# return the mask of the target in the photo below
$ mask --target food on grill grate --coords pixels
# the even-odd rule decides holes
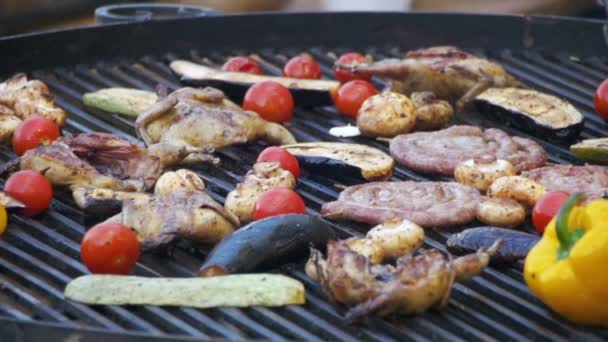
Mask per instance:
[[[514,200],[533,208],[537,201],[538,201],[546,194],[547,190],[543,185],[531,179],[521,176],[506,176],[496,179],[490,186],[487,191],[487,196],[494,198],[505,198]]]
[[[51,95],[47,86],[42,82],[38,80],[28,80],[25,74],[20,73],[13,76],[4,82],[0,83],[0,142],[9,139],[17,128],[23,121],[32,116],[42,116],[51,119],[61,127],[65,124],[67,114],[64,110],[55,105],[53,96]]]
[[[400,163],[408,168],[421,173],[435,173],[453,177],[456,166],[461,162],[466,160],[489,156],[509,161],[519,172],[543,166],[548,158],[544,149],[531,139],[510,136],[502,130],[492,128],[484,130],[474,126],[457,125],[438,131],[412,133],[398,136],[391,140],[390,149],[392,156]]]
[[[495,180],[501,177],[515,175],[516,171],[511,163],[502,159],[497,159],[492,156],[487,155],[474,159],[466,160],[457,164],[454,173],[454,177],[457,182],[474,187],[483,193],[484,193]]]
[[[325,217],[332,219],[346,219],[375,224],[379,224],[386,221],[407,219],[423,227],[442,227],[469,223],[474,220],[477,206],[481,199],[479,192],[474,188],[454,182],[425,182],[404,181],[400,182],[376,182],[352,186],[341,192],[337,200],[324,204],[321,211]]]
[[[200,269],[199,276],[215,276],[236,273],[244,273],[257,270],[261,267],[268,267],[281,264],[299,255],[305,254],[310,245],[317,246],[324,246],[330,240],[335,238],[335,234],[330,224],[319,217],[301,214],[290,214],[266,218],[249,224],[227,237],[216,246],[207,257]]]
[[[158,98],[155,93],[138,89],[126,88],[106,88],[93,92],[84,94],[82,99],[84,104],[91,107],[112,113],[121,114],[130,117],[136,117],[155,103]]]
[[[476,212],[476,218],[481,222],[489,225],[510,228],[520,226],[525,222],[526,216],[526,208],[514,199],[506,198],[490,198],[482,201],[478,206]]]
[[[258,139],[263,139],[276,145],[295,143],[295,139],[287,129],[281,125],[263,120],[255,112],[245,111],[227,99],[221,91],[213,88],[196,89],[192,88],[181,88],[168,95],[149,108],[137,118],[136,129],[138,134],[151,149],[157,144],[167,151],[195,148],[208,150],[217,149],[236,144],[243,144]],[[195,156],[201,160],[213,160],[212,156],[200,153]]]
[[[183,159],[189,152],[184,148],[176,153],[158,158],[158,151],[151,151],[111,134],[105,133],[83,133],[78,135],[61,138],[50,145],[36,148],[25,153],[20,160],[20,169],[29,169],[41,172],[55,185],[74,186],[88,186],[130,191],[140,191],[151,188],[161,174],[163,168]]]
[[[457,255],[461,255],[474,252],[482,248],[488,248],[494,244],[497,240],[501,240],[501,244],[495,252],[490,258],[492,263],[511,263],[525,258],[530,249],[541,239],[536,235],[510,229],[490,227],[477,227],[468,229],[453,235],[447,240],[446,245],[449,251]]]
[[[363,103],[357,114],[357,125],[362,135],[377,137],[392,137],[399,134],[407,133],[412,130],[416,123],[417,118],[415,112],[414,105],[408,97],[402,94],[391,92],[384,92],[370,97]]]
[[[1,191],[0,192],[0,205],[7,209],[9,209],[16,208],[14,209],[23,208],[26,206],[24,204]]]
[[[76,205],[83,210],[86,216],[107,217],[119,213],[122,209],[123,201],[127,200],[136,201],[148,201],[152,195],[147,193],[128,191],[119,191],[110,189],[89,187],[83,187],[77,186],[73,188],[72,195]]]
[[[240,219],[241,224],[245,224],[252,221],[256,202],[260,195],[267,190],[275,188],[287,188],[294,189],[296,186],[296,180],[292,173],[282,169],[278,162],[255,163],[251,169],[245,176],[242,182],[237,184],[236,188],[227,195],[225,203],[225,208]]]
[[[603,164],[608,164],[608,138],[600,138],[598,139],[590,139],[584,140],[579,143],[570,146],[570,151],[574,153],[578,158],[586,162],[592,163]]]
[[[391,177],[394,165],[393,159],[385,153],[375,148],[360,144],[341,143],[333,142],[312,142],[308,143],[301,143],[281,146],[297,158],[303,168],[307,169],[313,174],[325,174],[326,172],[341,176],[339,177],[352,176],[361,177],[366,180],[385,180]]]
[[[406,55],[404,59],[387,59],[368,64],[345,65],[337,64],[338,68],[349,70],[355,73],[369,73],[373,75],[391,80],[391,90],[410,96],[413,92],[424,91],[434,92],[439,99],[445,99],[462,107],[471,102],[475,96],[490,87],[515,87],[521,84],[500,65],[487,59],[472,55],[452,46],[439,46],[410,51]]]
[[[178,306],[202,308],[225,307],[280,306],[305,303],[305,290],[303,284],[296,280],[282,275],[270,274],[245,274],[219,277],[203,278],[150,278],[131,276],[101,275],[86,275],[75,279],[68,283],[64,291],[64,296],[69,299],[89,304],[122,305],[153,305]]]
[[[446,126],[453,116],[454,111],[449,102],[437,98],[434,93],[426,91],[422,92],[413,92],[410,96],[415,108],[416,124],[413,130],[425,131],[438,129]]]
[[[558,141],[572,141],[578,137],[584,125],[584,119],[581,113],[570,103],[557,97],[528,89],[506,88],[491,88],[478,95],[475,99],[475,103],[479,111],[490,118],[523,130],[535,136]]]
[[[176,74],[180,76],[183,83],[195,86],[211,86],[223,90],[230,98],[240,101],[244,96],[248,88],[253,84],[265,81],[274,81],[290,89],[297,106],[331,105],[333,102],[331,93],[335,92],[339,87],[339,82],[330,80],[312,80],[270,76],[256,75],[238,72],[229,72],[218,70],[188,61],[180,60],[176,60],[170,63],[170,67]]]
[[[544,186],[548,192],[563,191],[572,194],[578,192],[583,192],[591,199],[599,198],[603,197],[608,190],[608,167],[593,165],[580,166],[563,164],[543,167],[524,172],[523,171],[522,176],[536,181]]]
[[[410,314],[420,313],[431,308],[440,308],[447,305],[454,282],[462,281],[481,273],[500,245],[499,240],[488,248],[481,248],[475,254],[471,254],[449,261],[439,250],[433,249],[424,252],[419,256],[406,255],[397,259],[395,266],[372,264],[368,258],[351,249],[346,241],[329,241],[327,248],[327,259],[324,259],[320,251],[312,248],[310,258],[315,266],[319,282],[326,293],[333,301],[349,305],[356,305],[345,314],[348,320],[358,320],[370,315],[384,316],[391,313]]]

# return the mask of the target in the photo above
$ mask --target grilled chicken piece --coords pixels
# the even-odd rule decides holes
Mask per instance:
[[[151,188],[161,174],[163,168],[184,158],[191,152],[184,147],[176,153],[165,157],[160,157],[142,147],[111,134],[105,133],[85,133],[59,139],[51,145],[38,147],[25,153],[20,160],[20,169],[31,169],[43,173],[54,185],[77,186],[86,186],[131,191],[140,191]]]
[[[139,116],[136,122],[136,129],[138,134],[149,147],[159,143],[164,143],[166,149],[179,149],[185,146],[203,148],[211,151],[235,144],[243,144],[260,138],[277,145],[295,143],[295,139],[288,130],[281,125],[266,121],[253,112],[244,110],[228,100],[221,91],[213,88],[208,87],[203,89],[187,88],[182,88],[175,91],[155,104]],[[210,155],[200,154],[198,160],[214,160]]]
[[[391,313],[410,314],[422,312],[430,308],[441,308],[447,304],[454,281],[461,281],[481,273],[488,264],[491,256],[499,247],[500,241],[487,249],[481,249],[476,253],[448,261],[440,251],[433,249],[417,256],[407,255],[398,259],[395,266],[372,264],[368,258],[349,248],[348,240],[335,242],[331,241],[328,245],[328,256],[326,261],[319,250],[311,249],[311,259],[316,268],[320,283],[327,295],[336,302],[355,306],[347,314],[348,319],[357,320],[369,315],[385,316]]]
[[[8,209],[24,208],[25,206],[24,204],[8,195],[1,191],[0,192],[0,205]]]
[[[38,80],[27,80],[26,75],[21,73],[13,76],[4,82],[0,84],[0,142],[4,141],[10,138],[18,126],[25,120],[32,116],[43,116],[53,120],[57,125],[61,127],[65,124],[66,116],[66,112],[55,105],[53,97],[50,93],[48,87],[42,82]]]
[[[228,194],[225,204],[226,209],[238,217],[241,223],[245,224],[252,221],[255,204],[258,198],[263,192],[273,188],[295,188],[296,182],[295,178],[289,171],[283,170],[277,162],[254,163],[252,171],[248,172],[243,181],[237,185],[235,189]]]
[[[337,63],[336,67],[358,73],[370,73],[376,76],[386,78],[391,81],[391,90],[402,93],[408,96],[417,91],[430,91],[436,94],[438,98],[448,100],[461,108],[471,102],[476,95],[491,87],[517,87],[522,85],[499,64],[465,52],[455,47],[449,46],[438,46],[411,51],[407,53],[404,59],[387,59],[369,64],[343,65]]]
[[[129,200],[123,201],[122,212],[110,218],[105,222],[115,222],[123,224],[133,229],[136,233],[144,250],[156,249],[161,247],[165,247],[173,243],[176,238],[182,238],[205,244],[215,244],[230,234],[240,225],[238,218],[226,210],[204,192],[185,189],[178,189],[170,193],[151,196],[145,199]]]

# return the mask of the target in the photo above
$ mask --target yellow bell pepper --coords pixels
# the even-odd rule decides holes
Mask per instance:
[[[567,201],[553,220],[549,223],[541,240],[529,253],[525,261],[524,271],[525,281],[532,291],[536,295],[555,312],[572,321],[582,324],[608,326],[608,272],[605,267],[608,263],[608,200],[596,200],[583,207],[578,206],[586,197],[581,194],[574,194]]]
[[[0,205],[0,234],[1,236],[4,232],[6,228],[7,224],[7,213],[4,207],[5,206]]]

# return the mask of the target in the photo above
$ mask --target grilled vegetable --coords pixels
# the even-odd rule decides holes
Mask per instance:
[[[329,223],[318,217],[300,214],[292,214],[290,215],[276,216],[254,222],[238,230],[220,242],[207,257],[199,272],[200,276],[212,276],[236,273],[249,272],[270,264],[279,264],[286,258],[307,252],[309,245],[325,246],[328,240],[335,238],[335,234]]]
[[[274,81],[288,88],[291,92],[297,105],[308,105],[312,106],[319,105],[329,105],[333,104],[331,93],[336,91],[339,87],[339,83],[335,81],[321,80],[309,80],[281,77],[267,76],[236,72],[228,72],[214,69],[188,61],[180,60],[175,60],[170,65],[172,70],[181,77],[182,82],[196,86],[211,86],[223,90],[229,97],[235,101],[240,102],[243,98],[248,88],[253,84],[265,81]]]
[[[367,180],[385,180],[391,177],[394,165],[392,157],[377,149],[359,144],[324,142],[313,142],[311,143],[301,143],[281,146],[299,160],[301,166],[315,170],[315,173],[319,173],[328,172],[342,176],[360,176]]]
[[[357,119],[357,126],[363,135],[375,137],[393,137],[399,134],[407,133],[411,131],[416,123],[416,116],[414,106],[411,100],[405,95],[393,92],[385,92],[370,97],[364,102],[358,112]]]
[[[157,101],[157,95],[152,92],[137,89],[125,88],[109,88],[99,90],[95,92],[84,94],[83,99],[84,105],[112,113],[120,114],[131,117],[136,117],[151,106]]]
[[[246,275],[232,275],[223,277],[205,278],[149,278],[133,276],[98,275],[84,275],[73,280],[65,287],[64,296],[69,299],[89,304],[116,305],[151,305],[184,306],[201,308],[224,307],[277,306],[305,303],[305,288],[299,281],[282,275],[268,274],[248,274]]]
[[[107,217],[119,213],[122,209],[122,204],[124,200],[141,200],[146,201],[150,199],[151,195],[145,193],[120,191],[108,189],[85,187],[77,187],[73,189],[73,198],[77,206],[84,210],[86,215]]]
[[[412,102],[415,108],[416,123],[414,130],[418,131],[422,130],[425,131],[436,130],[446,126],[453,116],[454,112],[453,108],[448,101],[437,99],[434,93],[426,91],[421,92],[413,92],[410,96]]]
[[[0,192],[0,205],[5,208],[7,209],[18,208],[24,208],[25,206],[23,203],[15,199],[1,191]]]
[[[453,235],[448,239],[446,244],[449,251],[454,254],[461,255],[475,252],[481,248],[488,248],[498,240],[503,240],[497,251],[491,257],[491,261],[495,263],[510,263],[525,258],[530,249],[541,239],[537,236],[532,234],[509,229],[489,227],[478,227],[468,229]]]
[[[608,326],[608,307],[605,303],[608,299],[608,274],[604,267],[608,262],[608,200],[596,200],[582,207],[578,206],[586,197],[579,193],[571,196],[548,226],[542,238],[528,254],[525,261],[524,272],[525,281],[535,295],[552,309],[564,317],[580,324]]]
[[[476,215],[477,219],[482,223],[494,226],[507,227],[515,227],[524,223],[526,216],[526,209],[518,202],[512,199],[506,198],[490,198],[480,203],[477,208]]]
[[[570,151],[574,153],[578,158],[586,162],[592,163],[603,164],[608,164],[608,138],[600,138],[598,139],[592,139],[584,140],[579,143],[570,146]]]
[[[545,195],[546,191],[545,187],[541,184],[533,180],[520,176],[507,176],[496,179],[487,190],[487,196],[494,198],[509,198],[532,207],[534,206],[537,201]]]
[[[579,136],[584,124],[583,116],[574,106],[567,102],[554,96],[528,89],[510,88],[490,88],[476,97],[475,102],[479,111],[485,115],[498,121],[524,130],[537,136],[541,136],[553,141],[571,141]]]
[[[457,182],[477,188],[480,192],[485,192],[494,181],[499,178],[505,176],[511,176],[516,174],[516,170],[510,162],[492,157],[484,158],[472,159],[459,163],[456,167],[454,176]]]

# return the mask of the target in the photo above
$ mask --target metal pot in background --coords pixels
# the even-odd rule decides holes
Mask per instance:
[[[199,6],[179,4],[138,3],[129,3],[125,4],[113,4],[100,7],[95,10],[95,19],[97,24],[103,24],[160,19],[196,17],[201,17],[215,15],[222,13],[212,8]]]

